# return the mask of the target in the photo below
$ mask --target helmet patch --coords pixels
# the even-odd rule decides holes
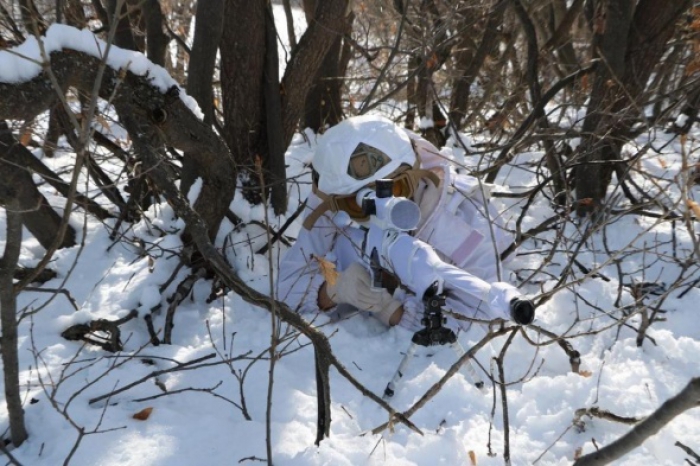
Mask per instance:
[[[376,148],[363,143],[359,143],[353,152],[350,158],[347,173],[348,175],[357,180],[363,180],[368,178],[375,174],[380,169],[391,162],[391,158],[387,154]]]

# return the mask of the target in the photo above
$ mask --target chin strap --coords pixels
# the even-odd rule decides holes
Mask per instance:
[[[306,230],[311,230],[314,225],[322,214],[329,211],[335,213],[341,210],[338,205],[337,199],[353,196],[343,195],[330,195],[320,191],[315,182],[312,187],[312,192],[323,201],[304,219],[303,226]],[[411,197],[419,185],[420,180],[425,179],[429,180],[438,188],[440,184],[440,179],[437,174],[429,170],[419,168],[419,162],[416,162],[413,168],[409,168],[401,167],[387,178],[398,179],[396,178],[404,177],[408,179],[411,187]]]

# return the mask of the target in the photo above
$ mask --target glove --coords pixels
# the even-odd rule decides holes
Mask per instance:
[[[375,313],[384,323],[388,324],[388,320],[394,311],[401,306],[401,302],[394,299],[390,293],[385,289],[381,288],[378,289],[371,287],[371,278],[369,273],[363,266],[358,263],[353,263],[347,269],[340,273],[334,285],[326,283],[326,291],[329,297],[333,302],[349,304],[359,309]]]
[[[520,325],[529,325],[534,321],[535,313],[535,305],[531,300],[527,299],[514,298],[510,302],[510,311],[511,319],[516,323]]]

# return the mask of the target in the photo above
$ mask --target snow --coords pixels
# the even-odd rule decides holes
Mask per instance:
[[[75,50],[99,58],[104,59],[106,64],[116,70],[125,69],[139,76],[147,76],[152,85],[164,92],[175,85],[180,91],[180,97],[190,110],[201,119],[203,115],[196,101],[185,92],[164,68],[151,62],[146,56],[138,52],[127,50],[114,46],[108,48],[105,42],[97,38],[88,29],[80,30],[66,25],[54,23],[50,26],[39,42],[35,36],[30,36],[22,45],[6,50],[0,50],[0,82],[14,83],[27,81],[39,75],[46,58],[53,52],[59,51],[65,48]]]
[[[70,464],[78,466],[171,466],[247,464],[266,458],[266,420],[270,374],[270,314],[230,292],[209,302],[212,282],[201,279],[177,309],[171,345],[152,346],[142,317],[161,303],[163,309],[152,317],[161,336],[168,301],[189,270],[176,270],[183,223],[165,202],[152,206],[138,224],[122,227],[123,242],[109,240],[115,221],[100,222],[77,211],[71,219],[80,235],[85,221],[85,245],[58,251],[50,266],[59,276],[42,286],[67,290],[80,306],[76,312],[64,296],[25,291],[20,294],[20,378],[29,437],[23,445],[10,451],[20,464],[39,466],[61,465],[76,446]],[[587,453],[620,437],[631,427],[596,418],[582,417],[583,425],[572,424],[577,409],[598,407],[622,416],[644,417],[681,390],[691,378],[700,375],[700,325],[696,322],[700,288],[687,286],[698,277],[697,270],[662,303],[667,321],[653,323],[642,348],[636,346],[636,334],[630,327],[604,329],[613,322],[600,311],[613,312],[619,289],[618,266],[626,283],[636,279],[673,284],[680,267],[670,257],[692,257],[692,233],[649,218],[628,216],[610,219],[606,227],[590,236],[579,259],[608,279],[589,277],[554,294],[538,311],[536,323],[550,331],[570,336],[570,343],[581,353],[582,373],[572,373],[568,358],[556,343],[536,348],[517,335],[505,356],[511,458],[514,465],[570,466],[577,450]],[[458,372],[431,401],[411,418],[424,435],[415,434],[400,423],[376,436],[369,431],[387,421],[388,414],[332,369],[330,374],[332,420],[330,437],[315,447],[317,402],[313,352],[306,339],[294,337],[282,323],[271,400],[271,431],[273,462],[278,465],[470,465],[472,453],[480,466],[502,465],[505,433],[500,395],[490,382],[484,394]],[[381,394],[408,348],[412,334],[401,326],[389,329],[361,313],[349,316],[332,313],[315,317],[314,324],[329,337],[335,355],[352,375],[374,393]],[[276,244],[269,258],[253,252],[268,241],[265,230],[253,224],[235,229],[225,220],[216,243],[244,281],[256,289],[270,293],[270,278],[287,246]],[[700,452],[700,415],[697,408],[684,413],[615,465],[682,465],[686,455],[674,445],[677,440]],[[247,205],[238,194],[230,207],[247,221],[269,218],[277,229],[310,191],[309,165],[316,137],[296,135],[286,154],[291,197],[287,216],[276,218],[271,211]],[[421,349],[409,365],[391,405],[398,410],[406,410],[446,373],[457,358],[448,348]],[[116,354],[61,338],[60,333],[71,325],[126,316],[134,308],[140,316],[121,326],[124,350]],[[569,224],[551,262],[521,287],[534,297],[554,289],[570,251],[581,240],[583,225]],[[649,190],[663,189],[668,199],[677,201],[682,194],[675,180],[683,165],[679,144],[669,144],[663,154],[643,159],[644,168],[660,177]],[[527,164],[541,158],[541,153],[523,153],[501,171],[494,191],[524,190],[536,183]],[[517,284],[524,282],[538,267],[551,242],[527,241],[505,268]],[[94,54],[104,46],[77,33],[53,26],[44,46],[76,48],[78,39],[85,52]],[[0,52],[1,79],[25,79],[35,66],[7,52]],[[89,402],[152,373],[212,355],[194,369],[168,372],[97,403]],[[486,372],[496,373],[492,358],[499,355],[505,341],[501,337],[478,352],[475,359]],[[37,241],[25,232],[20,265],[35,265],[44,254]],[[553,214],[551,205],[542,198],[532,206],[521,227],[530,228]],[[109,59],[155,77],[154,69],[113,50]],[[511,223],[519,217],[522,200],[495,199]],[[485,327],[477,326],[460,336],[460,343],[467,349],[484,337]],[[473,166],[481,161],[449,147],[445,158]],[[648,138],[662,147],[672,135],[654,133],[639,138],[642,146]],[[73,154],[59,151],[51,164],[71,164]],[[0,211],[0,251],[4,250],[6,233],[4,211]],[[132,418],[145,408],[154,408],[146,421]],[[37,44],[29,43],[20,53],[35,57]],[[293,238],[301,227],[298,219],[286,233]],[[0,410],[0,427],[9,427],[5,409]],[[623,289],[620,306],[632,303],[629,293]],[[549,339],[528,331],[531,340],[545,342]],[[49,196],[50,202],[61,209],[61,197]],[[176,276],[163,293],[159,290],[175,272]],[[699,198],[698,187],[689,187],[691,197]],[[697,133],[688,139],[697,152]],[[638,316],[628,322],[638,327]]]
[[[675,126],[680,127],[682,127],[687,123],[688,119],[688,115],[680,113],[677,117],[675,121]]]
[[[58,251],[53,266],[60,276],[44,286],[68,289],[81,308],[75,312],[60,295],[33,316],[22,319],[20,329],[21,384],[27,400],[25,409],[30,436],[25,444],[11,452],[20,463],[40,466],[62,464],[79,435],[62,413],[90,433],[80,441],[71,465],[162,465],[227,464],[266,456],[265,425],[269,363],[266,350],[271,337],[269,312],[249,305],[233,292],[207,303],[211,284],[201,280],[176,312],[172,345],[151,346],[142,318],[122,325],[123,352],[119,356],[60,338],[60,332],[71,325],[101,318],[117,319],[136,307],[142,315],[171,296],[188,271],[182,269],[163,295],[158,292],[178,264],[172,253],[181,245],[178,235],[183,226],[166,204],[155,206],[126,236],[143,242],[147,257],[128,241],[112,247],[108,227],[88,217],[87,240],[72,274],[66,275],[80,247]],[[680,299],[675,292],[665,303],[669,321],[653,324],[648,334],[656,340],[638,349],[631,329],[582,336],[590,326],[608,325],[570,291],[562,291],[538,311],[537,324],[560,334],[568,330],[578,312],[585,319],[568,333],[580,335],[570,341],[582,354],[584,376],[571,372],[567,356],[554,344],[536,349],[521,338],[515,338],[505,360],[509,416],[512,464],[569,465],[576,450],[593,451],[592,439],[602,446],[623,435],[630,427],[584,417],[584,433],[571,426],[576,409],[596,406],[622,416],[644,416],[682,389],[690,378],[699,374],[700,331],[692,304],[700,298],[697,287]],[[400,425],[377,436],[367,432],[387,421],[387,414],[331,369],[332,420],[331,436],[315,447],[316,397],[312,350],[305,339],[290,339],[281,344],[283,356],[276,362],[272,403],[272,446],[275,465],[398,464],[405,465],[470,464],[469,451],[475,454],[479,465],[503,465],[504,426],[499,394],[494,418],[492,386],[483,394],[458,372],[432,401],[411,418],[424,433],[423,437]],[[333,314],[319,316],[314,323],[331,339],[333,351],[348,370],[371,391],[381,394],[410,344],[411,333],[401,327],[389,329],[361,314],[345,318]],[[685,454],[672,444],[677,440],[692,447],[700,445],[700,424],[695,410],[685,413],[617,464],[681,464]],[[443,376],[457,358],[448,348],[419,349],[391,403],[396,409],[406,410]],[[269,291],[269,277],[277,261],[250,252],[267,241],[261,230],[241,229],[230,231],[229,254],[242,277],[258,290]],[[150,380],[100,403],[88,402],[156,371],[212,354],[210,365],[157,377],[172,394],[139,402],[164,393]],[[592,279],[578,285],[579,294],[607,311],[613,308],[618,284]],[[287,154],[291,176],[308,176],[303,171],[315,144],[296,137]],[[634,219],[624,219],[608,228],[618,248],[638,240],[640,227]],[[502,339],[477,353],[477,360],[487,371],[492,370],[490,359],[500,353]],[[29,236],[23,245],[22,264],[36,263],[43,252]],[[19,296],[20,306],[38,309],[48,297],[25,291]],[[308,184],[291,188],[290,213],[308,192]],[[466,349],[484,336],[483,327],[459,336]],[[650,267],[646,277],[672,283],[672,272]],[[507,265],[510,271],[528,267],[533,258],[524,254]],[[131,417],[148,406],[154,409],[145,422]],[[527,183],[524,173],[510,172],[514,184]],[[153,316],[156,328],[162,331],[165,312]],[[238,407],[244,398],[251,419],[247,421]],[[228,365],[224,359],[245,355],[264,359],[240,359]],[[550,208],[542,203],[533,210],[535,216]],[[526,285],[524,290],[536,296],[538,286]],[[241,393],[237,374],[245,372]],[[243,210],[237,197],[231,206]],[[643,240],[659,234],[652,229]],[[602,264],[607,258],[590,255]],[[532,362],[539,372],[527,371]],[[4,216],[0,241],[4,242]],[[4,412],[0,424],[8,426]]]
[[[187,198],[190,205],[194,205],[195,202],[199,196],[203,183],[202,177],[198,177],[190,188],[187,194]]]

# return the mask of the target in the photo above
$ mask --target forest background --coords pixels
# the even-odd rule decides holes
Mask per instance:
[[[1,0],[0,5],[0,302],[6,442],[1,448],[9,464],[103,464],[174,465],[264,462],[271,464],[641,464],[700,464],[699,392],[698,261],[698,136],[700,13],[694,1],[616,0],[439,0],[266,2],[243,0],[57,0]],[[459,338],[489,387],[484,394],[462,377],[455,355],[438,349],[417,359],[391,406],[379,397],[412,338],[402,327],[386,330],[363,315],[303,317],[273,297],[278,257],[293,243],[310,183],[310,163],[317,135],[347,116],[379,112],[432,141],[455,168],[493,185],[490,194],[515,236],[502,274],[538,302],[538,320],[526,330],[503,322],[478,322]]]

